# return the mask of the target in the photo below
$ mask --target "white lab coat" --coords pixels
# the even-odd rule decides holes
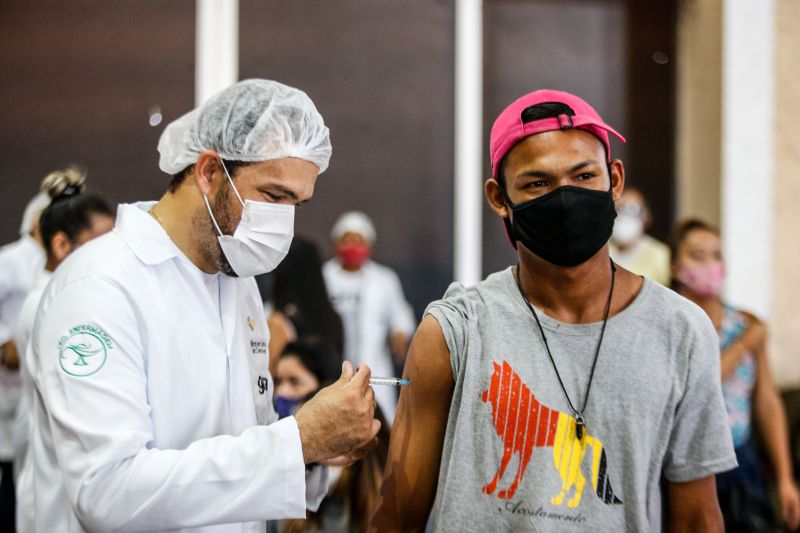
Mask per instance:
[[[21,306],[24,300],[44,266],[45,254],[41,246],[30,236],[24,235],[14,242],[0,248],[0,345],[12,340]],[[15,415],[21,392],[21,385],[19,372],[0,367],[0,461],[12,461],[14,456],[13,437]],[[24,354],[24,347],[16,346],[21,358]]]
[[[52,276],[52,272],[42,271],[38,279],[22,304],[16,325],[14,339],[20,353],[20,364],[19,373],[22,385],[21,396],[17,408],[14,429],[14,459],[17,533],[29,533],[34,531],[33,465],[28,453],[31,428],[32,408],[34,400],[34,388],[27,365],[29,342],[33,327],[37,309],[45,289]]]
[[[30,236],[26,235],[15,241],[0,248],[0,344],[12,339],[17,318],[23,302],[44,267],[45,259],[45,253],[41,246]]]
[[[331,259],[324,264],[323,272],[330,297],[334,306],[341,316],[345,332],[345,359],[357,364],[365,364],[369,366],[374,376],[391,376],[394,372],[389,337],[396,332],[400,332],[410,337],[414,333],[415,321],[411,307],[405,299],[399,277],[389,268],[368,260],[358,272],[349,272],[343,269],[337,259]],[[376,400],[390,424],[395,416],[398,392],[391,387],[374,387]],[[354,298],[354,286],[358,288]]]
[[[31,449],[34,462],[35,531],[188,530],[207,532],[263,532],[266,520],[305,516],[306,508],[316,509],[324,495],[328,468],[316,467],[306,473],[297,423],[293,417],[278,421],[271,402],[273,384],[268,372],[268,331],[254,279],[219,276],[219,302],[213,301],[200,270],[185,257],[147,211],[153,203],[120,205],[115,230],[79,248],[60,266],[46,290],[37,313],[28,364],[36,389]]]

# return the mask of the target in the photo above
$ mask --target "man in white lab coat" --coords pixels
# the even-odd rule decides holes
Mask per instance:
[[[358,211],[350,211],[342,214],[332,228],[331,238],[335,246],[336,256],[322,267],[330,297],[337,311],[341,316],[345,331],[344,355],[347,360],[367,364],[376,376],[391,376],[394,371],[393,356],[401,367],[408,348],[409,340],[414,331],[416,324],[411,307],[405,299],[399,277],[393,270],[369,259],[376,237],[374,225],[367,215]],[[393,420],[397,402],[397,392],[388,386],[376,390],[376,399],[389,423]]]
[[[344,365],[341,380],[321,391],[292,417],[278,421],[271,402],[273,386],[268,370],[268,331],[253,275],[274,268],[286,254],[293,232],[294,207],[311,197],[317,175],[325,170],[331,153],[327,129],[310,99],[301,91],[271,81],[248,80],[232,86],[168,126],[159,141],[160,169],[174,177],[161,201],[119,206],[115,231],[80,248],[61,265],[46,290],[38,312],[28,360],[37,390],[32,446],[35,468],[36,531],[185,530],[212,532],[262,532],[265,520],[304,516],[306,509],[315,509],[325,494],[327,469],[318,463],[345,464],[355,459],[378,431],[369,368]]]

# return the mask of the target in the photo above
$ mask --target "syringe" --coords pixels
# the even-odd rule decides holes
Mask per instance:
[[[394,386],[410,385],[410,380],[402,378],[394,377],[371,377],[369,381],[370,385],[373,386],[377,385]]]

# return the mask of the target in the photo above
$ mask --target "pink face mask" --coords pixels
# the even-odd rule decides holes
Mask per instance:
[[[693,293],[699,296],[708,298],[716,296],[720,293],[724,280],[725,273],[723,264],[719,262],[713,262],[707,264],[690,267],[681,267],[677,273],[677,277],[680,282]]]

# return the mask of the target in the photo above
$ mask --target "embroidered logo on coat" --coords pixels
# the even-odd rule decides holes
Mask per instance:
[[[560,506],[568,492],[574,487],[574,493],[567,503],[568,507],[573,509],[579,506],[586,480],[580,470],[587,449],[592,452],[591,477],[593,488],[600,499],[606,504],[622,504],[621,500],[615,496],[608,477],[606,454],[600,439],[586,434],[578,440],[575,433],[576,421],[574,417],[549,408],[538,401],[533,393],[506,361],[501,364],[493,362],[493,372],[488,389],[481,394],[482,401],[491,405],[492,421],[498,435],[503,441],[503,453],[500,465],[493,479],[482,488],[483,492],[490,495],[494,493],[514,454],[518,455],[518,466],[512,483],[508,488],[497,493],[499,499],[512,499],[524,475],[535,448],[552,447],[554,465],[561,479],[561,492],[551,498],[551,505]]]
[[[109,350],[114,347],[108,335],[101,329],[91,325],[80,325],[69,329],[69,335],[62,337],[59,341],[59,361],[61,369],[69,375],[77,377],[85,377],[96,373],[104,366]]]

